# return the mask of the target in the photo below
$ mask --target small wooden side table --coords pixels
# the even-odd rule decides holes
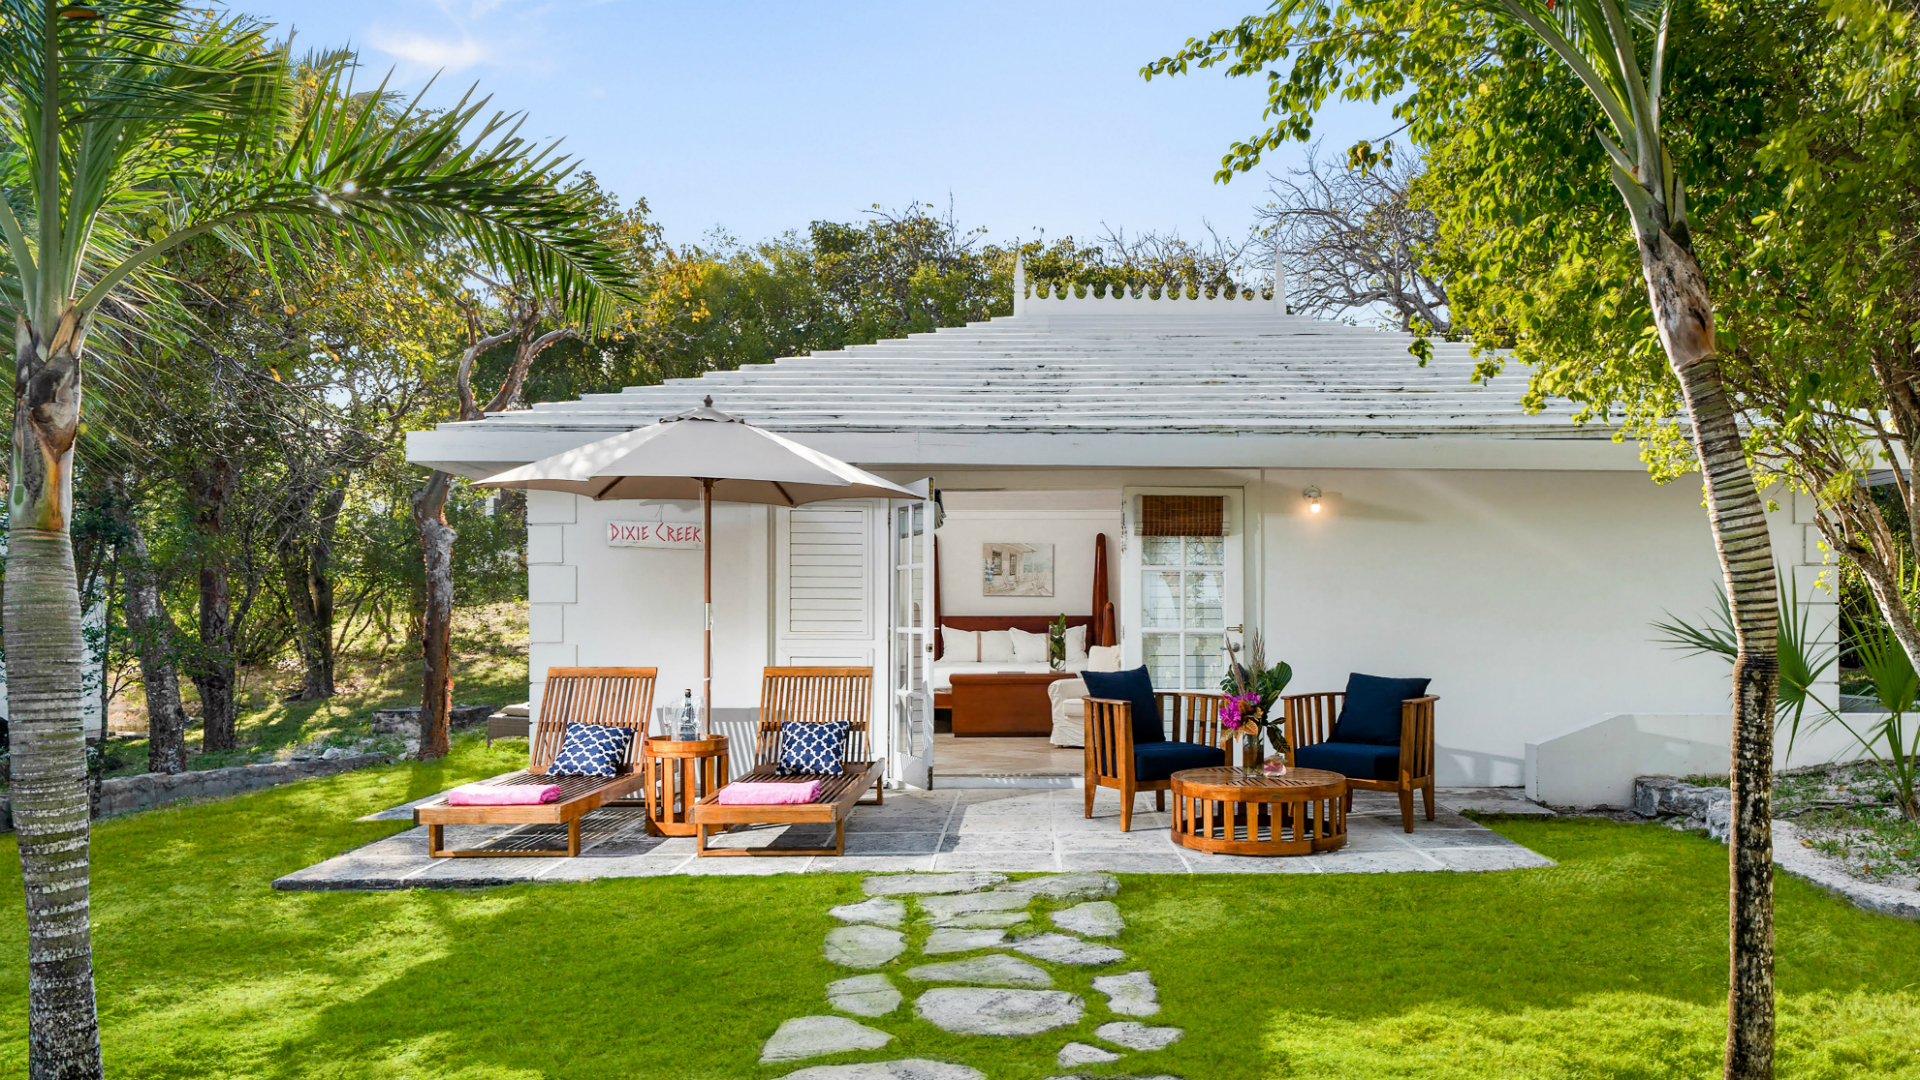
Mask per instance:
[[[1172,839],[1179,845],[1204,852],[1262,856],[1302,855],[1336,850],[1346,845],[1346,777],[1329,771],[1293,768],[1278,777],[1236,768],[1209,768],[1175,772],[1171,778],[1172,810]]]
[[[691,818],[692,808],[701,797],[718,790],[726,781],[728,770],[728,737],[723,735],[712,735],[703,739],[683,741],[654,736],[646,739],[641,766],[644,778],[643,790],[648,812],[649,835],[694,836],[698,830]]]

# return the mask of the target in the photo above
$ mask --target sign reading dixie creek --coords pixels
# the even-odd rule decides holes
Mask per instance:
[[[664,520],[654,521],[611,521],[607,523],[606,543],[610,547],[700,549],[702,542],[702,528],[698,519]]]

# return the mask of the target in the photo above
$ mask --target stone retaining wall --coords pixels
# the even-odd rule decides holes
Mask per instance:
[[[182,800],[226,796],[266,788],[306,778],[331,775],[373,765],[389,763],[391,759],[385,754],[363,754],[249,765],[170,774],[152,773],[106,779],[101,785],[100,816],[104,817],[144,810]],[[12,830],[11,810],[4,795],[0,795],[0,830]]]
[[[1730,834],[1731,808],[1730,788],[1695,785],[1667,776],[1641,776],[1634,779],[1632,809],[1637,815],[1647,818],[1671,816],[1685,819],[1685,828],[1705,829],[1713,839],[1725,842]]]
[[[1772,823],[1774,860],[1780,868],[1843,896],[1861,908],[1911,918],[1920,917],[1920,893],[1860,880],[1849,875],[1841,864],[1823,856],[1801,841],[1797,829],[1791,822],[1775,819]],[[1729,841],[1732,793],[1726,788],[1692,785],[1670,777],[1642,776],[1634,781],[1633,811],[1645,818],[1682,818],[1687,829],[1706,829],[1715,840]]]
[[[133,812],[187,799],[233,795],[311,777],[325,776],[390,761],[386,754],[360,754],[327,759],[265,763],[171,774],[153,773],[108,779],[102,783],[100,815],[104,817]]]

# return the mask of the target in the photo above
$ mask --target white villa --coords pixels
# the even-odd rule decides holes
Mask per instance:
[[[1284,300],[1033,297],[1019,284],[1012,317],[441,426],[409,437],[408,459],[476,479],[683,411],[710,394],[716,407],[940,499],[938,504],[853,501],[788,508],[715,505],[715,720],[752,715],[765,664],[856,663],[890,676],[892,693],[875,693],[875,735],[897,781],[919,785],[940,768],[927,719],[955,659],[929,666],[936,617],[981,625],[1063,615],[1091,621],[1096,536],[1106,536],[1109,595],[1125,664],[1149,663],[1158,689],[1214,689],[1225,644],[1261,631],[1269,660],[1292,664],[1295,691],[1342,689],[1350,672],[1432,678],[1440,785],[1549,783],[1527,770],[1569,756],[1646,772],[1685,758],[1723,767],[1729,669],[1717,658],[1683,656],[1656,644],[1650,624],[1668,612],[1698,620],[1713,609],[1719,574],[1697,483],[1656,484],[1609,428],[1572,426],[1565,409],[1525,413],[1518,376],[1476,386],[1466,345],[1437,343],[1425,368],[1408,355],[1406,337],[1285,314]],[[697,520],[697,504],[638,504],[530,491],[528,549],[533,695],[550,665],[656,665],[664,701],[701,680],[701,556],[695,544],[633,539]],[[1833,641],[1834,597],[1814,585],[1823,559],[1803,509],[1785,502],[1770,518],[1780,565],[1814,607],[1816,634]],[[1023,553],[1020,589],[990,594],[982,555],[1050,548],[1050,582]],[[1187,542],[1142,522],[1168,495],[1213,521]],[[926,525],[937,521],[938,574],[927,575]]]

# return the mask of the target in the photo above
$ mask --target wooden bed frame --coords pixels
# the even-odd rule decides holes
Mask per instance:
[[[969,673],[952,676],[949,691],[934,694],[934,708],[949,710],[955,737],[1050,736],[1052,731],[1052,706],[1046,690],[1049,684],[1071,674],[1050,673]],[[933,611],[935,627],[934,656],[937,661],[944,656],[944,643],[938,629],[943,626],[970,631],[996,631],[1014,629],[1045,635],[1056,617],[1041,615],[943,616],[938,571],[939,550],[937,537],[933,548],[935,584]],[[1116,643],[1113,605],[1108,602],[1106,538],[1104,533],[1096,535],[1090,615],[1066,615],[1067,627],[1087,626],[1089,647]]]

